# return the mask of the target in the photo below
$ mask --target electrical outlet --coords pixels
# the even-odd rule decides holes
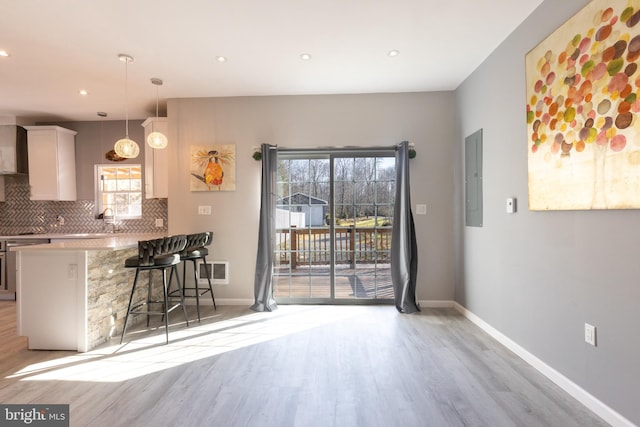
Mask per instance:
[[[425,204],[416,204],[416,215],[426,215],[427,211],[427,205]]]
[[[584,334],[585,338],[585,342],[593,346],[597,346],[596,333],[596,327],[587,323],[585,323],[584,328],[585,326]]]
[[[77,279],[78,271],[78,269],[77,264],[69,264],[68,267],[68,278],[69,280],[73,280]]]
[[[161,219],[156,219],[155,222],[155,226],[158,227],[163,227],[164,222],[163,219],[159,218]]]
[[[198,214],[201,215],[211,215],[211,206],[207,205],[200,205],[202,206],[198,206]]]

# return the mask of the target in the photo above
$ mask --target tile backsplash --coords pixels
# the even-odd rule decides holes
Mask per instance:
[[[58,233],[63,234],[112,232],[113,225],[104,223],[102,219],[95,219],[95,201],[91,200],[73,201],[32,201],[29,197],[29,190],[28,175],[11,175],[4,177],[5,187],[5,201],[0,203],[0,235],[15,235],[27,233]],[[142,208],[143,217],[139,219],[116,220],[115,227],[119,233],[134,233],[167,232],[168,212],[167,199],[143,199]],[[156,219],[163,219],[163,227],[156,227]],[[64,218],[64,225],[60,225],[56,219],[57,215]]]

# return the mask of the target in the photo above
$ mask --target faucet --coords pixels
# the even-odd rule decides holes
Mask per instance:
[[[115,233],[119,230],[116,225],[115,217],[111,208],[106,208],[103,212],[102,216],[104,224],[110,224],[111,226],[111,233]]]
[[[103,231],[109,233],[114,233],[114,234],[122,231],[122,228],[118,226],[115,222],[110,222],[112,223],[105,223],[104,228],[103,226]]]

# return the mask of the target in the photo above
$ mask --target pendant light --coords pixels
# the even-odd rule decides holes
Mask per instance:
[[[158,119],[158,87],[162,85],[163,81],[158,78],[151,78],[151,83],[156,86],[156,121],[152,121],[152,131],[147,137],[147,142],[152,148],[157,149],[163,149],[167,147],[168,141],[166,136],[160,132],[155,130],[155,124]]]
[[[128,64],[134,61],[134,57],[124,54],[119,54],[118,57],[121,61],[125,63],[125,123],[126,129],[125,138],[118,140],[114,146],[115,153],[119,156],[125,158],[134,158],[138,156],[140,150],[137,143],[129,138],[128,129],[128,110],[127,99],[128,91],[127,93],[128,73]]]
[[[124,161],[127,159],[118,155],[117,155],[114,149],[112,149],[104,153],[104,158],[110,161],[117,162]],[[104,151],[103,143],[104,139],[104,120],[107,116],[107,112],[97,112],[97,114],[101,119],[101,127],[100,148],[100,152]]]

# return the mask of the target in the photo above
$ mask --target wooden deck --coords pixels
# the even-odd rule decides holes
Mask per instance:
[[[390,263],[391,234],[392,230],[390,226],[374,228],[370,227],[362,228],[352,227],[336,227],[334,231],[335,235],[332,240],[329,227],[317,227],[282,229],[276,230],[276,259],[278,263],[283,265],[290,264],[293,269],[313,265],[322,265],[331,262],[331,246],[334,250],[334,264],[348,264],[352,266],[356,263]]]
[[[355,269],[348,265],[337,265],[335,273],[335,300],[392,300],[394,296],[391,278],[390,264],[358,264]],[[281,266],[276,269],[276,275],[274,279],[274,295],[276,300],[289,298],[294,299],[331,299],[330,269],[328,265],[315,265],[288,270],[288,266]]]

